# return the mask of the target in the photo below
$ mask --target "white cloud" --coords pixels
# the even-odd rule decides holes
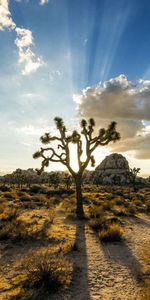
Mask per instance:
[[[50,128],[49,127],[37,128],[32,125],[27,125],[20,128],[16,128],[16,130],[18,133],[22,133],[26,135],[37,135],[39,136],[44,134],[44,132],[49,132],[50,130]]]
[[[40,5],[44,5],[48,3],[50,1],[48,0],[40,0],[39,3]]]
[[[33,40],[32,31],[28,29],[24,28],[17,27],[12,18],[9,9],[9,1],[7,0],[0,0],[0,30],[4,30],[7,29],[11,30],[15,30],[17,37],[15,41],[15,43],[18,49],[19,63],[23,64],[23,68],[22,73],[23,75],[27,75],[37,70],[42,66],[44,65],[43,59],[40,57],[36,56],[31,47],[33,46]]]
[[[33,39],[32,32],[29,30],[24,28],[20,28],[18,27],[15,29],[17,34],[17,40],[16,38],[15,43],[19,49],[24,48],[22,47],[27,47],[31,45],[32,45],[33,41]]]
[[[112,146],[115,151],[125,152],[130,151],[134,151],[134,156],[143,159],[150,157],[150,134],[147,133],[149,129],[142,120],[150,120],[150,80],[139,80],[136,84],[128,80],[128,78],[124,75],[118,75],[120,76],[111,79],[102,83],[95,87],[89,87],[83,90],[81,95],[74,95],[73,98],[77,104],[78,114],[83,117],[88,118],[92,117],[95,118],[98,127],[106,126],[113,120],[117,121],[118,125],[117,126],[118,130],[121,134],[121,140]]]
[[[9,1],[7,0],[0,0],[0,30],[4,30],[6,29],[13,30],[16,26],[17,25],[13,22],[10,11],[9,10]]]

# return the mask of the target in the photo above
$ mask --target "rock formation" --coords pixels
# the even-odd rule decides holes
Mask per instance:
[[[129,171],[130,171],[128,162],[125,157],[120,154],[114,153],[105,158],[101,163],[95,170],[93,176],[93,182],[101,184],[124,184],[128,183],[128,177]]]

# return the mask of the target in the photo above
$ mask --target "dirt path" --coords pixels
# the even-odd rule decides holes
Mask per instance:
[[[81,221],[71,222],[71,225],[76,227],[76,242],[79,250],[73,252],[73,258],[75,269],[73,277],[73,283],[68,294],[56,298],[56,299],[91,300],[140,300],[141,289],[140,285],[143,269],[143,263],[140,255],[143,248],[150,244],[150,221],[147,217],[143,216],[136,219],[130,219],[126,222],[125,231],[125,241],[121,243],[105,244],[101,244],[95,234],[91,231],[86,223]],[[55,221],[60,223],[65,221],[64,216],[58,212]]]

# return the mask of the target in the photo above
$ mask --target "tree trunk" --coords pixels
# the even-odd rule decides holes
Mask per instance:
[[[75,178],[76,194],[76,199],[77,203],[76,212],[77,216],[79,219],[83,219],[84,217],[83,203],[82,190],[81,183],[82,185],[82,176],[80,175],[76,175]]]

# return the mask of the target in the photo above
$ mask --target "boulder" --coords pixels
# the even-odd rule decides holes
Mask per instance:
[[[115,153],[113,153],[105,158],[101,163],[95,170],[93,176],[93,180],[95,183],[104,184],[124,184],[128,183],[129,179],[128,180],[128,175],[130,171],[129,165],[127,160],[123,155]]]

